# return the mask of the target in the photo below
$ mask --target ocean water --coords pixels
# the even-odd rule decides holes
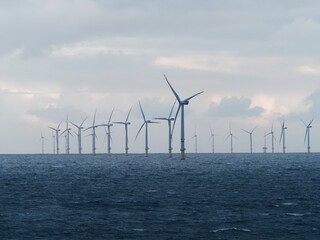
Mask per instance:
[[[142,155],[136,154],[127,157],[119,154],[109,156],[102,155],[0,155],[0,239],[320,239],[320,154],[188,154],[185,161],[179,160],[179,154],[170,159],[165,154],[152,154],[147,158]]]

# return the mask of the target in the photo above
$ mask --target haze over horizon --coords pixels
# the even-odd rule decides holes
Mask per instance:
[[[23,1],[0,1],[0,28],[2,33],[0,53],[0,130],[0,153],[41,153],[40,128],[45,136],[45,153],[52,153],[52,132],[47,126],[55,127],[69,114],[70,121],[80,123],[86,116],[85,128],[92,123],[93,113],[97,110],[97,123],[106,123],[114,106],[113,121],[124,121],[129,109],[133,106],[130,120],[132,124],[129,128],[129,152],[144,152],[144,133],[134,142],[136,134],[143,121],[138,105],[139,99],[147,118],[167,117],[175,99],[164,78],[164,73],[182,99],[202,90],[206,91],[192,100],[186,108],[186,152],[194,152],[193,136],[196,127],[198,136],[198,152],[211,152],[210,125],[216,136],[216,152],[230,152],[230,144],[225,139],[229,133],[229,124],[236,138],[234,142],[234,152],[249,152],[249,136],[241,128],[249,131],[258,126],[253,135],[253,152],[262,152],[264,131],[269,132],[273,121],[276,140],[275,151],[282,152],[279,142],[280,130],[279,120],[285,120],[288,128],[286,132],[287,152],[306,152],[307,148],[304,142],[305,127],[301,120],[307,123],[314,118],[313,126],[311,130],[311,152],[320,152],[320,90],[319,83],[320,71],[319,48],[316,43],[320,41],[320,1],[255,1],[245,0],[235,1],[146,1],[113,0],[109,1],[80,0],[76,1],[64,0],[50,1],[29,0]],[[149,138],[150,152],[167,152],[167,123],[150,126]],[[112,126],[112,152],[124,153],[124,126]],[[107,152],[104,140],[105,132],[101,127],[97,132],[97,153]],[[174,134],[173,153],[179,153],[180,124],[178,119]],[[91,153],[91,137],[83,137],[83,153]],[[78,153],[76,136],[71,140],[71,153]],[[64,154],[64,137],[60,137],[60,152]],[[267,138],[268,153],[271,151],[271,139]]]

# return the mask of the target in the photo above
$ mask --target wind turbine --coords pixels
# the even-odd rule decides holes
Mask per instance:
[[[246,130],[242,129],[243,131],[249,134],[250,138],[250,153],[254,152],[252,150],[252,134],[255,130],[257,127],[256,127],[250,132]]]
[[[55,137],[53,133],[52,132],[53,145],[53,154],[55,154]]]
[[[102,124],[99,126],[106,126],[108,130],[106,133],[107,134],[108,142],[108,155],[112,154],[111,153],[111,134],[110,127],[114,125],[111,123],[110,123],[112,115],[113,115],[114,109],[114,107],[111,113],[107,124]]]
[[[128,149],[129,151],[128,144],[128,125],[132,124],[129,122],[128,121],[130,113],[131,113],[132,107],[131,107],[127,115],[125,122],[113,122],[116,124],[123,124],[125,127],[125,155],[128,156]]]
[[[195,130],[195,134],[190,138],[193,139],[194,139],[195,143],[195,153],[197,153],[197,138],[198,136],[196,132],[196,128]]]
[[[70,144],[69,139],[70,141],[70,134],[72,137],[71,131],[70,133],[71,129],[70,127],[69,129],[69,124],[68,115],[67,113],[66,128],[60,135],[60,136],[64,133],[65,133],[66,149],[66,154],[70,154]]]
[[[56,153],[59,154],[59,133],[60,129],[59,129],[62,122],[63,121],[61,121],[58,126],[57,128],[48,127],[51,129],[54,131],[55,131],[56,135]]]
[[[210,133],[211,133],[209,141],[210,140],[212,139],[212,153],[216,152],[215,151],[214,144],[214,138],[215,134],[213,132],[211,128],[210,129]]]
[[[171,123],[174,119],[175,118],[171,118],[172,113],[175,105],[176,103],[175,101],[172,107],[169,115],[168,118],[154,118],[152,119],[160,120],[164,120],[168,122],[169,132],[169,156],[171,159],[172,155],[172,130]]]
[[[85,118],[80,125],[76,125],[75,123],[71,122],[71,124],[75,126],[78,130],[77,136],[78,140],[78,153],[81,154],[82,154],[82,148],[81,135],[83,127],[82,127],[84,123],[87,118]]]
[[[230,132],[226,139],[225,138],[225,142],[230,136],[230,152],[233,153],[233,137],[234,137],[231,131],[231,127],[229,125],[229,132]]]
[[[266,136],[271,135],[272,141],[272,153],[274,153],[274,138],[275,140],[273,129],[273,122],[272,124],[271,131],[264,136]]]
[[[164,75],[165,79],[167,82],[172,91],[176,98],[179,104],[178,110],[177,110],[174,122],[172,133],[173,133],[174,128],[177,117],[180,110],[181,108],[181,150],[181,160],[184,160],[185,158],[185,147],[184,124],[184,106],[189,104],[189,100],[190,100],[194,97],[202,93],[203,93],[203,91],[199,92],[200,93],[195,94],[188,98],[182,101],[171,85],[168,80],[166,76],[167,75]]]
[[[286,126],[285,128],[285,123],[283,120],[282,125],[280,122],[281,126],[281,130],[280,141],[279,143],[281,143],[281,139],[282,137],[283,147],[283,153],[285,153],[285,147],[286,149],[285,144],[285,131],[287,128]]]
[[[85,131],[89,129],[92,129],[92,134],[89,135],[92,135],[92,153],[95,154],[96,154],[96,150],[95,141],[97,136],[96,135],[96,128],[102,125],[95,125],[96,112],[95,110],[93,121],[92,126],[89,127],[84,130]]]
[[[41,136],[42,150],[42,154],[44,154],[44,136],[43,138],[42,129],[41,131]]]
[[[267,152],[266,139],[266,133],[264,130],[264,142],[263,153],[266,153]]]
[[[307,138],[308,149],[308,153],[310,153],[310,131],[309,131],[311,127],[312,129],[311,123],[313,122],[313,118],[309,123],[308,125],[304,122],[302,121],[306,127],[306,131],[304,141],[305,144]]]
[[[148,120],[146,120],[145,116],[142,109],[140,101],[139,100],[139,104],[142,115],[143,116],[144,122],[141,126],[137,134],[135,139],[137,139],[138,136],[144,125],[145,125],[145,131],[146,129],[145,134],[145,156],[148,157],[148,149],[149,151],[148,144],[148,124],[151,123],[159,123],[154,121]]]

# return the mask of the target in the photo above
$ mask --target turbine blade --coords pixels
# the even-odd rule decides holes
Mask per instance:
[[[57,130],[58,130],[62,122],[62,119],[57,128]]]
[[[240,129],[249,134],[250,134],[250,132],[246,130],[242,129]]]
[[[145,121],[141,126],[136,136],[135,140],[136,140],[144,125],[145,125]]]
[[[139,104],[142,115],[145,122],[146,122],[146,119],[140,102],[139,100]]]
[[[80,127],[75,124],[72,122],[70,122],[71,124],[75,126],[75,127],[79,129]]]
[[[151,119],[162,120],[168,120],[170,119],[164,118],[153,118]]]
[[[204,92],[205,91],[202,91],[198,93],[193,95],[193,96],[190,97],[184,100],[183,101],[183,102],[187,101],[200,94]]]
[[[308,130],[308,128],[306,128],[306,130],[304,140],[304,144],[306,141]]]
[[[115,124],[125,124],[125,122],[112,122]]]
[[[97,110],[95,110],[93,121],[93,127],[95,125],[95,121],[96,115]]]
[[[172,113],[176,103],[176,101],[175,101],[172,107],[168,118],[171,118]]]
[[[173,132],[174,132],[175,125],[177,118],[179,112],[181,107],[181,104],[179,104],[179,106],[175,116],[173,125],[171,133],[171,138],[173,136]]]
[[[86,120],[88,118],[86,117],[82,122],[80,125],[81,128],[82,126]]]
[[[114,110],[114,107],[110,115],[108,122],[108,124],[110,124],[111,118],[113,114]]]
[[[229,134],[224,141],[226,141],[231,135],[232,134]]]
[[[132,105],[129,111],[125,122],[127,122],[129,118],[130,112],[131,114],[132,107]]]
[[[258,126],[254,127],[254,129],[250,132],[252,133],[256,130]]]
[[[165,74],[164,73],[165,80],[166,80],[168,84],[175,96],[179,103],[181,103],[181,101],[178,95],[173,88],[169,82]]]
[[[307,127],[307,124],[301,119],[300,119],[303,124]]]
[[[52,129],[52,130],[56,131],[56,129],[48,126],[48,128]]]
[[[153,121],[149,121],[149,123],[161,123],[159,122]]]
[[[281,143],[283,133],[283,129],[282,128],[281,132],[279,144]]]
[[[308,125],[309,127],[311,125],[314,119],[312,119]]]

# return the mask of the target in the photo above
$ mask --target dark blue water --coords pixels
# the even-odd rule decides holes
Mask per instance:
[[[247,154],[189,154],[187,160],[181,161],[176,154],[173,159],[168,159],[166,154],[155,154],[146,158],[142,155],[132,155],[128,157],[121,155],[105,156],[79,155],[0,155],[0,239],[320,239],[320,154],[255,154],[251,155]]]

